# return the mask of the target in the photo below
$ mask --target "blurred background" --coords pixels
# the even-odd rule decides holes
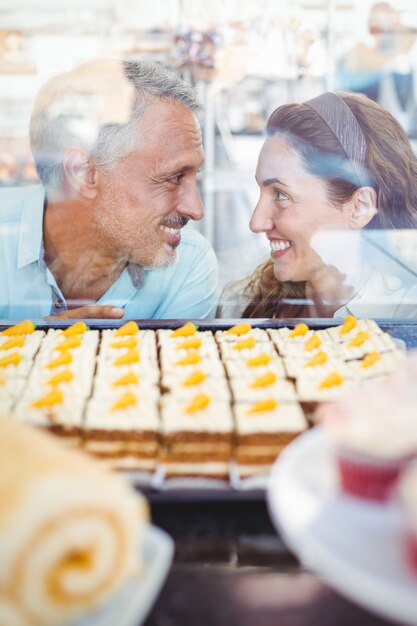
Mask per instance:
[[[267,118],[276,107],[286,102],[306,100],[326,90],[351,90],[364,93],[386,107],[402,124],[413,143],[417,147],[417,7],[414,0],[393,0],[388,3],[364,0],[186,0],[44,0],[2,0],[0,4],[0,185],[29,184],[37,180],[28,142],[28,125],[33,101],[40,86],[53,75],[95,56],[134,58],[150,57],[174,68],[199,89],[205,108],[201,118],[207,159],[199,181],[207,215],[198,227],[214,246],[219,259],[222,285],[251,271],[268,253],[265,238],[250,233],[247,225],[258,195],[254,172]]]

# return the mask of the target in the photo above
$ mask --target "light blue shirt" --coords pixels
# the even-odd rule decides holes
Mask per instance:
[[[39,319],[66,309],[67,304],[51,272],[44,262],[43,233],[43,218],[45,195],[43,187],[38,184],[15,188],[4,188],[0,190],[0,318],[4,320]],[[96,304],[103,305],[112,305],[124,308],[126,319],[175,319],[188,318],[195,319],[213,317],[217,285],[217,262],[214,252],[204,237],[191,227],[185,227],[182,232],[181,242],[177,250],[177,261],[171,266],[155,269],[144,269],[135,265],[129,265]]]

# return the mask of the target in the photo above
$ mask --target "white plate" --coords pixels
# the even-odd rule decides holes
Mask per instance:
[[[413,577],[407,566],[402,539],[400,512],[395,504],[375,504],[342,494],[339,489],[335,465],[330,446],[321,428],[317,426],[297,439],[285,449],[273,466],[268,487],[268,503],[272,520],[289,546],[306,566],[318,572],[327,582],[341,593],[365,607],[385,617],[417,626],[417,578]]]
[[[72,626],[139,626],[146,618],[159,593],[170,568],[174,549],[173,541],[169,535],[155,526],[150,526],[145,530],[144,543],[144,572],[142,576],[127,583],[111,600],[106,603],[97,611],[73,623]]]

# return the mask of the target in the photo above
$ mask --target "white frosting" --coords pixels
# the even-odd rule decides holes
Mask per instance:
[[[171,330],[162,329],[157,332],[158,338],[158,344],[161,349],[175,350],[176,347],[189,340],[198,339],[200,340],[202,344],[200,350],[204,349],[208,350],[216,348],[216,343],[213,335],[211,331],[197,331],[194,335],[186,337],[171,337]]]
[[[139,362],[130,364],[114,366],[112,361],[98,361],[97,368],[96,379],[105,380],[110,385],[112,381],[128,374],[133,373],[137,374],[139,378],[145,380],[149,383],[157,383],[159,380],[159,369],[156,364],[154,364],[141,358]]]
[[[269,372],[272,372],[276,374],[278,378],[285,378],[285,371],[283,362],[281,358],[275,355],[267,365],[253,366],[249,366],[242,360],[232,360],[225,362],[225,368],[229,378],[234,378],[248,380],[252,380],[256,377],[261,376]]]
[[[47,369],[36,362],[29,376],[28,385],[30,396],[39,394],[40,390],[44,389],[45,393],[50,390],[50,386],[46,384],[48,380],[64,371],[68,370],[72,372],[74,377],[71,381],[65,381],[59,384],[58,388],[76,397],[77,395],[88,396],[91,392],[93,378],[95,365],[94,361],[83,361],[75,367],[71,364],[64,366],[60,366],[53,369]]]
[[[271,342],[263,342],[258,343],[252,348],[237,350],[232,346],[236,345],[232,342],[225,342],[220,345],[220,349],[223,360],[245,360],[256,357],[263,353],[265,353],[274,357],[278,357],[275,347]]]
[[[196,385],[184,386],[180,383],[191,374],[188,374],[179,376],[176,374],[170,374],[162,377],[162,383],[163,387],[166,387],[169,393],[177,398],[185,399],[189,399],[200,393],[205,393],[211,397],[229,402],[230,400],[230,391],[227,383],[226,378],[208,378]]]
[[[349,341],[356,337],[359,331],[367,331],[370,335],[374,335],[382,333],[382,330],[374,320],[370,320],[360,319],[352,330],[342,335],[341,336],[340,332],[343,326],[341,325],[329,328],[328,333],[333,342]]]
[[[4,366],[0,367],[0,375],[6,379],[23,378],[27,378],[32,367],[33,363],[31,360],[22,359],[18,365],[12,365]]]
[[[18,347],[10,348],[5,350],[1,349],[0,352],[0,359],[5,357],[13,352],[17,352],[21,355],[23,359],[28,360],[32,360],[38,351],[42,340],[45,334],[43,331],[36,331],[31,335],[25,336],[24,340],[24,344],[22,347]],[[4,345],[8,340],[13,339],[13,337],[5,337],[0,335],[0,346]]]
[[[285,358],[284,360],[287,371],[287,375],[291,378],[296,378],[320,380],[323,379],[333,372],[337,371],[345,378],[353,378],[354,374],[342,360],[332,359],[323,364],[309,367],[305,367],[306,361],[301,361],[293,359],[289,359]]]
[[[405,353],[399,350],[393,350],[393,351],[382,353],[377,361],[368,367],[362,367],[362,360],[353,360],[346,363],[346,367],[352,372],[354,376],[363,379],[386,375],[398,369],[404,361],[406,357]]]
[[[319,388],[319,385],[322,379],[314,378],[299,378],[296,382],[296,389],[299,400],[307,402],[324,401],[333,400],[338,398],[348,391],[354,388],[358,383],[353,379],[344,379],[340,385],[336,385],[324,388]]]
[[[138,397],[138,402],[136,405],[123,408],[115,411],[111,411],[112,402],[105,401],[104,399],[92,399],[88,402],[87,406],[85,422],[85,429],[88,433],[88,429],[138,431],[157,431],[159,427],[158,405],[149,397]]]
[[[225,371],[223,365],[220,360],[210,361],[202,360],[201,362],[196,364],[182,365],[164,364],[162,361],[161,365],[162,377],[171,376],[176,377],[181,380],[192,373],[197,368],[207,376],[213,378],[222,380],[225,376]]]
[[[232,379],[230,383],[235,403],[245,402],[246,403],[253,403],[272,397],[281,402],[296,402],[296,393],[293,383],[287,380],[277,380],[274,384],[263,387],[258,387],[254,388],[250,387],[250,381],[236,379]]]
[[[342,342],[341,347],[341,351],[342,357],[346,360],[359,359],[370,352],[376,351],[382,353],[388,351],[392,351],[397,349],[397,346],[391,336],[387,333],[379,333],[381,334],[371,336],[361,346],[349,347],[349,341]]]
[[[112,358],[117,358],[118,355],[126,352],[127,348],[115,348],[110,344],[120,343],[133,337],[138,340],[137,348],[139,351],[141,357],[155,361],[157,353],[156,344],[156,336],[154,331],[150,330],[144,330],[133,336],[114,336],[114,331],[104,330],[102,335],[99,358],[103,358],[106,360]]]
[[[109,397],[115,395],[113,394],[120,395],[126,391],[131,391],[135,393],[147,393],[151,392],[153,397],[156,393],[159,395],[158,381],[150,378],[142,377],[138,376],[138,382],[125,385],[113,385],[113,381],[119,379],[119,376],[112,376],[111,378],[97,377],[94,382],[93,395],[96,396],[105,396]]]
[[[161,400],[162,431],[166,433],[186,431],[204,432],[211,433],[227,433],[233,430],[233,421],[231,409],[228,403],[214,400],[206,407],[198,411],[191,413],[184,413],[185,407],[189,404],[189,400],[183,400],[171,395],[164,395]]]
[[[285,355],[290,348],[287,346],[295,346],[304,347],[305,343],[315,334],[319,336],[323,343],[329,343],[329,337],[326,330],[318,330],[310,329],[303,335],[292,337],[287,336],[294,329],[285,327],[284,328],[274,329],[269,329],[268,333],[273,343],[276,347],[281,355]]]
[[[219,344],[228,343],[235,343],[252,337],[258,342],[269,342],[268,334],[266,330],[258,328],[252,328],[249,332],[241,335],[228,334],[227,331],[216,331],[215,335],[216,339]]]
[[[13,412],[14,417],[24,422],[44,427],[50,427],[56,425],[82,428],[82,417],[84,409],[84,402],[81,398],[79,401],[74,401],[74,397],[67,396],[62,404],[57,404],[49,407],[35,408],[31,406],[33,399],[26,396],[18,402]],[[42,395],[38,393],[37,399]]]
[[[275,410],[248,414],[248,404],[242,404],[235,405],[235,414],[237,433],[242,435],[246,435],[260,433],[296,433],[304,431],[307,427],[307,422],[299,403],[283,403],[278,404]]]
[[[294,358],[307,361],[319,352],[325,352],[329,358],[337,358],[341,356],[341,350],[340,345],[326,341],[328,342],[323,342],[316,348],[312,350],[305,350],[305,343],[300,342],[292,343],[288,342],[282,345],[279,352],[286,358]]]

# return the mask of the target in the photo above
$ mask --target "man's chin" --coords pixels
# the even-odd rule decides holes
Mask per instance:
[[[154,258],[143,266],[150,269],[159,269],[168,267],[175,264],[177,262],[178,256],[176,249],[177,246],[174,247],[168,244],[164,244],[162,248],[154,257]]]

